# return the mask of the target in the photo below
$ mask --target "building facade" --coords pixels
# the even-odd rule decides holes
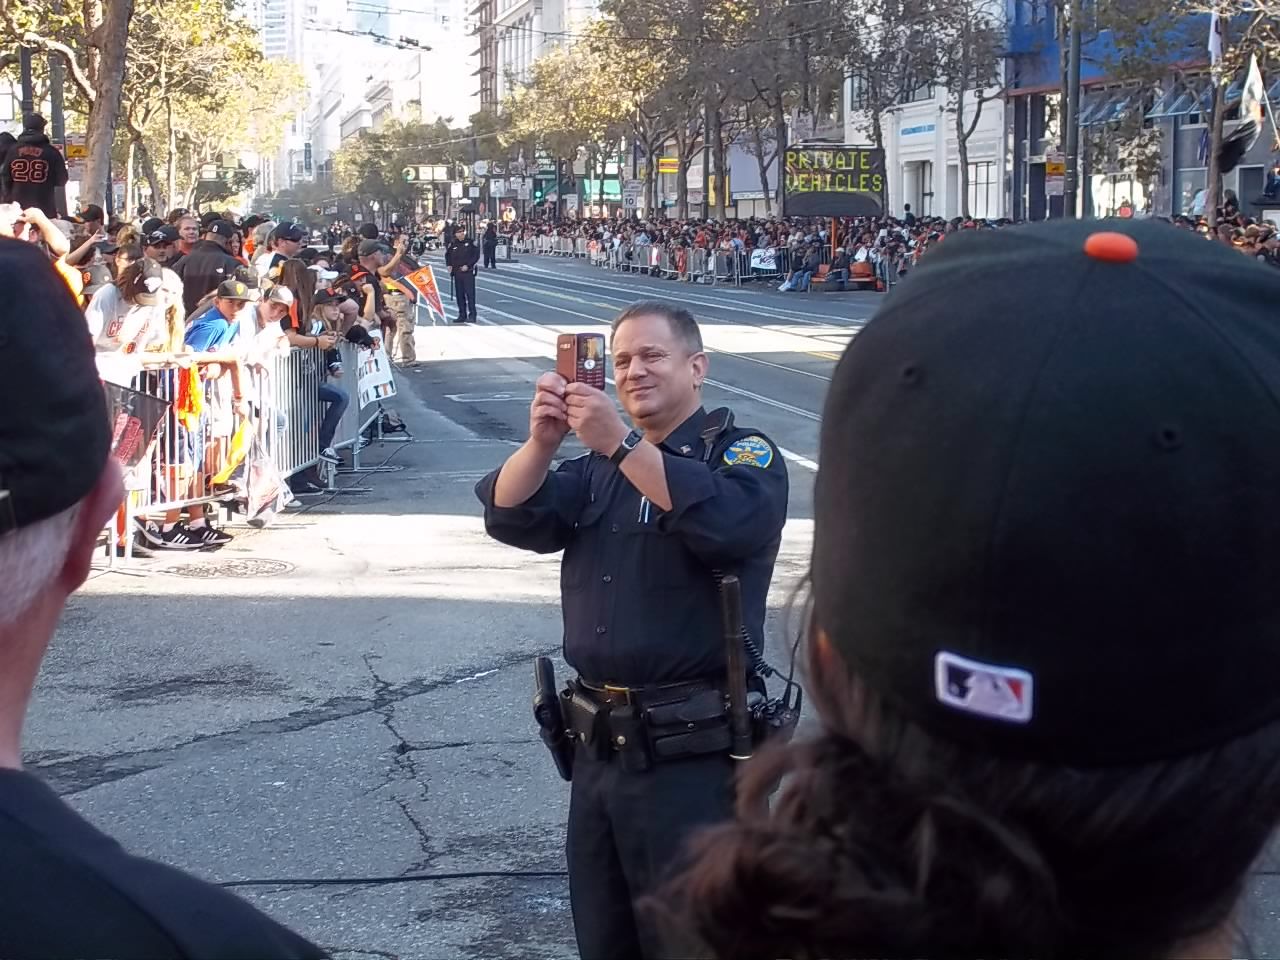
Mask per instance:
[[[1087,37],[1082,48],[1080,124],[1081,164],[1077,213],[1088,216],[1173,216],[1202,214],[1207,173],[1212,99],[1207,47],[1209,15],[1196,15],[1169,22],[1159,46],[1166,54],[1167,69],[1155,85],[1125,82],[1116,77],[1118,58],[1109,32]],[[1011,0],[1009,10],[1007,142],[1010,156],[1009,204],[1012,217],[1035,220],[1063,215],[1063,200],[1045,174],[1050,153],[1062,146],[1064,135],[1061,63],[1063,37],[1049,0]],[[1261,200],[1267,168],[1274,160],[1270,131],[1265,131],[1240,165],[1223,177],[1223,189],[1236,195],[1243,213],[1259,217],[1267,207]],[[1242,78],[1237,78],[1227,91],[1224,130],[1230,133],[1239,117]],[[1280,103],[1280,76],[1265,77],[1270,104]]]
[[[961,155],[953,96],[945,89],[929,82],[919,85],[880,118],[888,183],[886,203],[890,214],[902,217],[908,204],[915,215],[953,218],[965,215],[985,219],[998,219],[1007,216],[1004,102],[997,88],[983,91],[981,103],[975,92],[967,92],[964,119],[966,129],[977,115],[977,122],[966,142],[967,185],[962,194]],[[864,87],[857,77],[848,79],[845,88],[846,108],[845,143],[864,145],[872,143],[871,120],[866,108]]]

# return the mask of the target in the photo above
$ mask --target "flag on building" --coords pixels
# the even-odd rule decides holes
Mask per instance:
[[[1211,15],[1208,41],[1207,46],[1211,65],[1216,66],[1222,58],[1222,28],[1219,14],[1216,7]]]
[[[1234,131],[1224,137],[1219,154],[1219,169],[1223,175],[1237,167],[1260,137],[1263,124],[1263,104],[1265,97],[1265,89],[1255,55],[1251,55],[1248,70],[1242,89],[1240,105],[1240,123]]]

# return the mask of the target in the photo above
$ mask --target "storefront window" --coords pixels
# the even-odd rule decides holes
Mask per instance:
[[[994,218],[998,216],[998,197],[994,162],[973,162],[968,164],[968,204],[970,217],[978,218]]]

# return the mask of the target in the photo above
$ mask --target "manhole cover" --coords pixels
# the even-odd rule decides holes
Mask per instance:
[[[288,573],[295,569],[294,565],[283,561],[254,558],[237,558],[205,563],[198,562],[187,565],[170,567],[160,571],[162,573],[191,578],[252,578],[276,576]]]

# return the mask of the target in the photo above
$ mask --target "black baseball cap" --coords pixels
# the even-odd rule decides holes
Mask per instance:
[[[238,232],[237,227],[228,221],[220,219],[216,219],[204,226],[203,231],[206,234],[213,234],[228,240],[235,236]]]
[[[142,223],[140,231],[143,236],[147,236],[163,226],[167,226],[164,220],[158,217],[151,217]],[[176,226],[174,229],[176,234]]]
[[[94,360],[94,348],[85,331],[84,314],[45,254],[32,244],[0,238],[0,287],[6,291],[6,307],[0,311],[0,403],[10,414],[0,419],[0,536],[54,516],[78,503],[95,487],[106,464],[111,437],[105,398]]]
[[[330,288],[326,287],[318,290],[314,297],[313,304],[318,306],[333,303],[340,303],[347,299],[345,294]]]
[[[215,298],[244,301],[249,301],[255,299],[254,293],[248,284],[238,279],[229,279],[221,282],[216,289]]]
[[[145,243],[149,246],[162,246],[175,243],[179,240],[179,233],[177,229],[170,225],[162,225],[147,233],[145,237]]]
[[[898,286],[846,351],[834,375],[826,403],[815,497],[813,580],[816,621],[867,687],[938,739],[1025,761],[1095,767],[1169,760],[1209,749],[1280,718],[1280,419],[1280,273],[1236,252],[1157,222],[1061,222],[952,235]]]
[[[302,241],[306,235],[304,230],[297,223],[282,223],[276,227],[273,232],[276,239],[294,241]]]
[[[206,211],[200,218],[200,225],[203,230],[207,230],[214,223],[224,219],[222,215],[215,211]]]
[[[379,240],[371,239],[362,240],[358,247],[358,257],[364,257],[379,253],[390,253],[391,249],[389,245]]]
[[[101,206],[94,204],[89,204],[84,207],[79,216],[80,222],[87,222],[91,221],[102,222],[106,221],[105,212]]]
[[[378,228],[375,223],[367,222],[361,225],[357,231],[357,235],[365,239],[379,239],[379,233]]]

